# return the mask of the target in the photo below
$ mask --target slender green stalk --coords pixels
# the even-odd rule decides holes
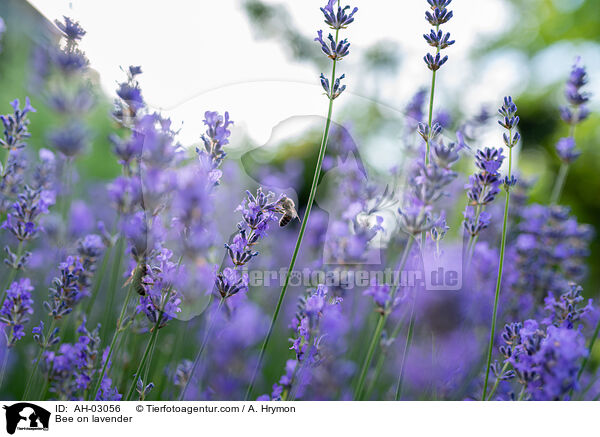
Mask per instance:
[[[2,365],[0,369],[0,387],[2,386],[4,378],[7,365],[8,357],[11,349],[7,348],[5,351],[4,356],[2,361]]]
[[[431,132],[433,112],[434,95],[435,91],[436,75],[436,71],[432,71],[432,76],[430,96],[429,109],[428,121],[428,125]],[[426,146],[425,165],[429,164],[430,146],[430,141],[428,138],[426,142]]]
[[[131,384],[130,389],[125,400],[130,400],[135,390],[137,380],[140,376],[148,361],[148,366],[150,366],[151,360],[149,360],[150,353],[154,348],[157,340],[158,334],[163,317],[165,307],[169,301],[170,298],[173,291],[172,283],[168,288],[167,292],[162,302],[156,322],[153,328],[151,337],[145,349],[142,359],[139,364],[135,374],[135,377]],[[177,272],[183,259],[184,258],[180,257],[176,269]]]
[[[381,373],[386,358],[387,352],[382,349],[381,353],[380,353],[375,366],[375,371],[374,375],[369,384],[366,390],[365,398],[368,399],[373,391],[377,381]],[[391,335],[391,338],[394,339],[398,336],[400,330],[403,324],[403,320],[400,320],[397,324]]]
[[[124,320],[127,308],[134,292],[134,282],[133,280],[128,288],[128,292],[121,311],[108,351],[106,358],[104,362],[100,373],[98,377],[93,391],[89,394],[90,398],[86,400],[94,400],[96,397],[107,370],[108,364],[115,349],[115,345],[123,330],[122,324]]]
[[[10,154],[10,149],[6,149],[6,153],[4,157],[3,156],[2,167],[2,173],[0,176],[2,176],[2,178],[6,175],[7,171],[6,166],[7,166]]]
[[[371,338],[359,376],[359,378],[354,392],[353,399],[356,400],[360,400],[362,394],[364,382],[371,362],[378,343],[380,340],[381,336],[387,317],[384,315],[380,315],[378,318],[377,324],[374,332]]]
[[[320,177],[322,163],[325,155],[329,134],[333,110],[333,98],[330,96],[329,100],[328,113],[315,170],[313,176],[310,193],[301,227],[281,292],[266,336],[264,340],[260,351],[258,360],[245,396],[245,400],[249,399],[253,390],[256,377],[260,368],[282,305],[296,260],[306,228],[314,200],[316,194],[318,182]],[[337,59],[333,59],[332,66],[331,81],[333,86],[335,78]],[[336,30],[335,41],[337,46],[340,29]]]
[[[494,384],[491,389],[490,392],[485,400],[490,401],[495,393],[498,387],[501,380],[499,377],[497,377]],[[507,369],[510,363],[506,362],[505,362],[500,372],[501,376]]]
[[[180,401],[184,400],[184,397],[190,383],[196,371],[200,361],[202,355],[205,349],[213,327],[216,317],[212,316],[208,324],[203,340],[194,360],[190,373],[183,388],[182,389],[178,399]],[[219,312],[224,302],[224,299],[221,299],[217,307],[216,312],[217,313]]]
[[[151,360],[149,358],[151,350],[155,347],[160,327],[164,314],[164,310],[171,297],[173,290],[173,284],[169,284],[167,291],[160,305],[159,312],[156,322],[152,330],[151,329],[152,335],[145,349],[142,359],[139,364],[135,374],[135,378],[133,379],[132,384],[125,400],[130,400],[136,388],[137,380],[140,376],[148,361],[148,366],[150,366]],[[183,260],[183,256],[180,256],[176,268],[175,273],[177,274]]]
[[[498,304],[501,285],[502,276],[506,242],[507,229],[509,205],[510,191],[507,187],[505,203],[503,223],[499,264],[492,317],[492,321],[487,356],[487,360],[482,398],[482,401],[486,399],[487,388],[491,363],[496,324]],[[509,147],[509,160],[508,177],[510,180],[512,165],[512,147]],[[509,130],[509,137],[512,138],[511,133]]]
[[[35,361],[34,366],[29,376],[24,393],[21,400],[27,400],[31,390],[33,381],[34,381],[35,377],[38,367],[43,355],[43,353],[48,347],[47,343],[54,329],[56,321],[53,317],[48,330],[48,333],[45,338],[45,344],[41,347],[37,357]]]
[[[589,361],[589,356],[590,358],[595,343],[598,336],[600,332],[600,319],[596,325],[596,326],[593,334],[589,341],[588,346],[588,352],[583,360],[580,368],[577,375],[577,381],[579,380],[585,369]]]
[[[360,400],[363,393],[363,388],[367,373],[374,355],[376,348],[380,341],[382,332],[386,322],[391,312],[391,306],[394,300],[399,284],[395,284],[394,288],[390,291],[390,297],[384,311],[379,315],[377,324],[371,340],[360,371],[358,380],[353,397],[354,400]],[[409,237],[404,249],[401,260],[398,267],[398,271],[401,272],[405,265],[413,243],[413,239]]]
[[[100,268],[95,276],[94,284],[90,298],[87,305],[85,313],[90,315],[92,311],[99,291],[101,287],[110,256],[112,251],[112,247],[108,247],[104,255]]]
[[[132,397],[136,387],[137,381],[145,365],[151,350],[156,342],[158,334],[159,328],[158,328],[160,321],[162,318],[162,310],[155,325],[150,339],[145,349],[142,359],[139,364],[135,374],[135,378],[133,380],[125,400],[129,401]]]
[[[432,73],[431,87],[430,94],[429,106],[428,119],[428,123],[429,131],[431,132],[432,123],[433,115],[433,109],[435,89],[436,79],[436,73],[435,69]],[[426,142],[426,147],[425,164],[427,165],[429,164],[430,146],[430,141],[429,136]],[[436,54],[440,52],[440,49],[438,45],[436,52]],[[436,32],[440,29],[438,24],[436,27]]]
[[[401,395],[402,391],[405,368],[406,360],[408,356],[413,336],[414,331],[415,317],[416,313],[415,310],[417,297],[417,293],[415,289],[415,293],[412,300],[410,318],[408,331],[404,350],[402,358],[400,371],[396,387],[395,396],[396,401],[400,400]]]
[[[19,270],[14,266],[10,266],[10,269],[1,290],[2,296],[0,300],[0,305],[3,303],[6,297],[7,291],[11,284],[15,279]],[[17,258],[17,263],[23,254],[24,248],[24,242],[20,241],[18,245],[16,254]]]
[[[563,162],[559,170],[552,193],[551,198],[551,204],[554,205],[558,203],[560,199],[566,181],[567,173],[568,175],[569,163]],[[574,119],[570,122],[569,133],[569,137],[575,139],[575,127],[579,116],[577,109],[573,115]]]
[[[551,205],[556,205],[560,199],[564,186],[568,172],[569,164],[563,162],[561,165],[552,193],[551,200]]]
[[[105,338],[107,333],[108,326],[110,326],[111,315],[113,308],[114,300],[120,275],[123,256],[125,248],[125,237],[120,236],[116,244],[116,250],[114,254],[112,269],[111,274],[111,279],[109,284],[108,299],[106,303],[103,319],[101,338]]]

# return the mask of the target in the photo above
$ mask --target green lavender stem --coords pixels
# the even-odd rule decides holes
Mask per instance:
[[[15,279],[19,270],[15,266],[11,266],[6,279],[0,292],[2,293],[2,297],[0,300],[0,304],[1,306],[6,297],[8,286],[9,288],[11,284]],[[20,258],[23,254],[24,248],[24,242],[20,240],[17,250],[16,254],[17,258],[18,263]]]
[[[8,358],[11,349],[7,348],[5,351],[4,356],[2,361],[2,365],[0,369],[0,387],[2,386],[5,374]]]
[[[487,356],[487,360],[482,398],[482,401],[486,399],[487,388],[491,363],[495,331],[498,305],[503,269],[506,240],[509,205],[510,191],[507,187],[506,195],[501,242],[499,265],[495,294],[489,342]],[[512,146],[509,149],[509,160],[508,177],[510,180],[512,165]],[[509,138],[512,138],[510,129],[509,131]]]
[[[568,172],[569,166],[568,164],[563,162],[561,165],[552,193],[551,200],[551,205],[556,205],[560,199],[564,186]]]
[[[130,284],[126,298],[122,307],[121,311],[109,348],[106,359],[104,363],[93,390],[90,395],[91,399],[86,400],[94,400],[99,390],[107,370],[108,364],[115,349],[115,345],[122,332],[122,324],[124,320],[127,308],[133,294],[134,282],[133,280],[131,285]]]
[[[184,397],[190,383],[196,371],[200,361],[202,355],[205,349],[213,327],[216,317],[212,317],[208,325],[201,345],[197,353],[195,358],[189,375],[183,388],[182,389],[178,399],[180,401],[184,400]],[[216,312],[219,312],[224,302],[224,299],[220,299]]]
[[[569,167],[569,163],[563,162],[560,167],[552,193],[551,200],[551,204],[554,205],[558,203],[560,199],[566,180],[567,175]],[[573,115],[574,119],[570,122],[569,133],[569,137],[575,139],[575,127],[577,122],[578,116],[578,110]]]
[[[485,400],[490,401],[495,393],[498,387],[501,380],[499,377],[497,377],[494,384],[491,389],[490,392]],[[504,373],[507,369],[510,363],[506,362],[505,362],[499,374],[499,375],[503,375]]]
[[[400,371],[396,387],[395,396],[396,401],[400,400],[401,395],[402,391],[405,368],[406,360],[408,356],[411,345],[412,340],[414,331],[415,317],[416,312],[415,311],[417,296],[416,291],[413,297],[411,305],[411,309],[409,325],[405,346],[402,358]]]
[[[390,297],[385,309],[379,316],[375,330],[372,337],[359,374],[359,378],[354,392],[353,399],[356,400],[360,400],[363,393],[363,389],[366,376],[375,352],[376,348],[380,341],[382,332],[386,322],[391,312],[391,308],[389,306],[393,304],[396,292],[399,284],[396,284],[390,293]],[[405,265],[413,243],[413,239],[410,237],[405,246],[399,266],[397,271],[402,271]]]
[[[579,380],[586,367],[593,348],[597,338],[600,332],[600,319],[596,325],[596,326],[593,334],[589,341],[588,346],[588,352],[587,354],[583,360],[580,368],[577,375],[577,381]]]
[[[375,372],[373,377],[370,382],[368,388],[367,386],[365,398],[368,399],[373,391],[381,373],[387,354],[385,350],[382,350],[377,360],[375,367]],[[391,338],[394,339],[398,336],[400,329],[402,328],[403,322],[401,319],[397,324],[391,335]]]
[[[171,297],[173,290],[173,284],[171,284],[167,287],[167,291],[161,304],[159,310],[159,314],[153,328],[151,337],[145,349],[142,359],[139,364],[137,369],[129,391],[125,400],[130,400],[136,388],[137,380],[140,376],[146,365],[147,360],[148,361],[147,365],[150,367],[151,357],[149,361],[150,352],[154,349],[157,339],[158,333],[164,314],[164,310]],[[176,266],[175,275],[179,271],[183,258],[181,255]]]
[[[107,301],[103,317],[102,332],[101,338],[106,338],[106,330],[110,324],[111,316],[111,312],[113,308],[114,299],[121,270],[121,265],[125,248],[125,238],[120,236],[116,244],[116,249],[114,256],[111,274],[111,279],[109,284],[108,301]]]
[[[245,400],[249,399],[253,391],[255,380],[262,363],[267,348],[285,296],[289,282],[303,238],[316,193],[322,165],[326,150],[329,134],[333,109],[333,99],[330,95],[329,102],[328,113],[315,170],[313,176],[310,193],[301,227],[281,292],[266,336],[264,340],[260,351],[258,360],[245,396]],[[335,79],[337,59],[334,59],[332,64],[332,85]],[[335,41],[337,46],[339,33],[339,29],[336,30]]]
[[[27,400],[38,368],[40,360],[42,359],[43,353],[47,348],[48,344],[47,343],[54,329],[56,321],[53,317],[51,323],[47,332],[48,332],[45,338],[45,344],[41,347],[37,357],[35,361],[34,366],[29,376],[24,393],[21,400]]]
[[[428,117],[428,123],[429,131],[431,132],[433,113],[434,96],[435,92],[436,77],[436,73],[435,69],[432,73],[431,87],[430,94],[429,106]],[[429,136],[426,142],[426,147],[425,164],[427,165],[429,164],[430,146],[430,141]],[[440,52],[440,49],[438,45],[436,52],[436,54]],[[436,27],[436,32],[440,29],[438,24]]]
[[[153,348],[157,338],[159,329],[158,327],[161,319],[162,319],[162,312],[161,312],[155,325],[150,339],[145,349],[142,359],[141,359],[135,374],[135,378],[133,380],[126,398],[124,400],[130,401],[132,397],[136,387],[137,381],[145,365],[151,350]]]
[[[90,315],[92,311],[99,291],[103,281],[104,276],[108,263],[112,251],[112,247],[109,247],[104,254],[100,269],[95,276],[94,286],[85,312],[86,314]]]

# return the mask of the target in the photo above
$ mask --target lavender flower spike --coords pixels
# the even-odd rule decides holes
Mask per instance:
[[[328,142],[332,116],[334,99],[344,90],[338,85],[342,77],[336,79],[336,72],[337,62],[349,53],[350,43],[345,39],[340,41],[339,36],[340,31],[353,21],[353,17],[357,10],[355,8],[349,16],[345,14],[346,8],[338,8],[337,15],[333,16],[334,1],[329,0],[322,10],[325,17],[325,22],[335,29],[335,39],[330,33],[329,38],[329,46],[323,39],[323,33],[320,29],[315,40],[320,43],[322,52],[332,60],[332,71],[328,81],[321,79],[321,83],[325,89],[329,100],[328,112],[315,170],[308,200],[305,211],[305,216],[301,223],[300,230],[280,295],[272,317],[270,325],[261,348],[258,360],[245,396],[245,400],[249,399],[252,394],[255,379],[262,364],[263,359],[282,305],[293,269],[297,258],[315,197],[320,174]],[[330,83],[334,83],[333,91],[327,92]]]
[[[29,322],[28,315],[33,314],[33,300],[30,293],[35,289],[28,278],[23,278],[18,281],[12,283],[7,291],[7,296],[0,310],[0,321],[9,332],[5,331],[8,347],[12,347],[19,340],[25,336],[24,325]]]
[[[513,129],[515,129],[519,122],[519,117],[516,115],[517,107],[510,96],[506,96],[502,106],[499,110],[499,114],[503,118],[497,122],[502,126],[509,131],[504,136],[504,140],[507,144],[509,148],[509,154],[508,173],[504,185],[506,193],[503,222],[499,262],[491,324],[490,334],[488,347],[487,362],[484,375],[484,382],[482,400],[487,400],[487,391],[489,375],[490,371],[493,346],[495,338],[496,319],[503,272],[504,257],[505,253],[507,232],[508,214],[510,198],[510,188],[516,184],[516,180],[512,174],[512,152],[520,137],[512,135]]]
[[[559,201],[566,178],[569,166],[581,155],[580,151],[576,149],[575,132],[577,125],[586,119],[590,115],[586,105],[592,95],[588,92],[584,92],[580,89],[587,84],[588,80],[587,74],[585,66],[581,65],[581,59],[578,57],[575,61],[568,79],[565,86],[565,96],[570,106],[560,106],[560,112],[562,120],[569,125],[569,132],[567,137],[562,138],[557,142],[556,147],[557,154],[561,161],[561,166],[552,192],[551,201],[553,204]]]

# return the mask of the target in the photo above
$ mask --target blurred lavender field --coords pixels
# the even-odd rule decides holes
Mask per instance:
[[[279,49],[292,76],[249,78],[250,60],[232,70],[226,61],[211,62],[208,31],[197,30],[204,74],[212,88],[162,109],[155,79],[147,81],[154,103],[147,98],[144,78],[153,73],[144,65],[117,65],[119,80],[107,90],[103,64],[93,43],[84,48],[98,26],[66,16],[45,17],[27,2],[8,0],[0,5],[0,109],[3,131],[0,141],[0,236],[4,262],[0,269],[1,302],[0,397],[9,400],[596,400],[600,397],[597,294],[598,154],[597,76],[598,16],[592,1],[535,1],[544,13],[536,22],[529,1],[495,2],[502,25],[484,35],[478,27],[458,29],[479,8],[446,0],[422,0],[404,11],[419,20],[417,35],[363,42],[361,20],[371,25],[382,10],[370,1],[348,6],[336,0],[310,5],[312,22],[292,6],[255,0],[236,3],[236,20],[243,20],[256,38],[242,43],[259,58],[266,40]],[[218,21],[221,10],[204,5],[201,13]],[[187,72],[170,80],[185,90]],[[219,85],[220,68],[232,82]],[[47,15],[50,7],[31,2]],[[164,58],[177,68],[178,58]],[[134,43],[146,50],[142,37]]]

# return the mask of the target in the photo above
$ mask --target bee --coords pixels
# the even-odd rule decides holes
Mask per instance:
[[[278,203],[278,210],[282,215],[279,222],[280,227],[284,227],[291,221],[296,218],[300,221],[299,217],[295,208],[295,204],[294,204],[293,200],[285,196],[283,196]]]

